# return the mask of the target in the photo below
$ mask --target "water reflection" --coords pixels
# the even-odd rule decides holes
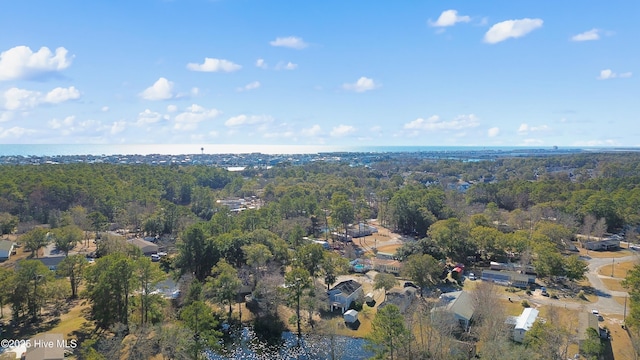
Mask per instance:
[[[230,332],[224,349],[219,353],[209,352],[208,359],[215,360],[231,359],[254,360],[294,359],[305,360],[325,360],[334,359],[357,360],[370,358],[373,354],[363,349],[366,341],[362,339],[342,336],[324,336],[309,334],[303,335],[299,345],[295,334],[288,332],[284,332],[278,341],[270,343],[259,338],[253,329],[249,327],[244,327]]]

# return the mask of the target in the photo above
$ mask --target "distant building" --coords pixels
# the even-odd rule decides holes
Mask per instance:
[[[523,274],[519,272],[513,271],[484,270],[483,270],[481,278],[484,281],[490,281],[501,285],[508,286],[512,286],[516,287],[525,288],[531,284],[535,284],[536,276],[531,274]]]
[[[49,257],[39,258],[37,259],[50,269],[52,271],[56,271],[58,266],[65,258],[65,256],[57,256],[53,257]]]
[[[471,295],[464,291],[459,291],[455,292],[443,293],[440,297],[440,302],[431,311],[432,319],[442,314],[450,315],[457,322],[460,327],[466,331],[468,330],[475,311],[475,307]]]
[[[582,241],[581,244],[582,247],[588,250],[600,250],[605,251],[616,250],[620,249],[620,240],[616,239],[604,239],[606,240],[586,241]]]
[[[12,241],[2,240],[0,242],[0,261],[5,261],[9,259],[13,252],[14,248],[14,244]]]
[[[399,275],[402,268],[402,263],[396,260],[384,259],[373,259],[372,261],[374,270],[381,272],[389,273]]]
[[[144,255],[148,255],[157,254],[159,249],[158,245],[148,241],[138,238],[135,238],[127,240],[128,243],[133,245],[137,247],[141,250]]]
[[[525,308],[520,316],[516,317],[512,317],[508,322],[514,326],[513,330],[512,337],[515,342],[522,343],[524,339],[526,332],[530,330],[537,318],[539,311],[533,308]]]
[[[417,298],[417,289],[410,287],[408,287],[401,290],[392,290],[386,295],[386,299],[378,306],[378,310],[389,304],[395,304],[403,314],[407,309]]]
[[[341,309],[343,313],[350,307],[351,303],[355,301],[358,297],[363,296],[363,290],[362,285],[354,280],[347,280],[339,283],[327,292],[329,299],[329,304],[332,311],[337,308]]]

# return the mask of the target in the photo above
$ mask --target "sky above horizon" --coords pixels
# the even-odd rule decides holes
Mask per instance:
[[[227,144],[395,146],[640,146],[640,46],[640,26],[634,16],[640,9],[640,1],[632,0],[585,3],[542,1],[458,1],[454,2],[344,1],[170,0],[0,1],[0,144]]]

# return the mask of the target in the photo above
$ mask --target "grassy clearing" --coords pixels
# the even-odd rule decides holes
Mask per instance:
[[[583,256],[588,256],[594,258],[616,258],[630,256],[636,253],[629,251],[631,250],[623,249],[616,251],[588,251],[582,248],[579,249],[579,254]]]
[[[620,280],[614,279],[602,278],[600,279],[603,283],[609,290],[616,291],[626,291],[628,290],[621,286]]]
[[[402,246],[403,245],[398,244],[394,244],[392,245],[378,246],[377,250],[381,252],[391,253],[395,253],[398,248]]]
[[[62,333],[66,340],[72,332],[81,328],[83,324],[87,321],[84,316],[83,312],[90,307],[87,301],[82,301],[77,305],[72,308],[69,312],[61,315],[59,324],[50,330],[45,333]]]
[[[610,330],[612,339],[611,343],[614,359],[633,359],[633,347],[630,339],[626,331],[621,327],[622,321],[622,316],[618,315],[614,315],[607,318],[604,323],[601,323],[601,326],[607,326]]]
[[[633,261],[617,263],[613,263],[613,278],[625,278],[629,270],[630,270],[636,265],[640,263],[640,260],[636,261]],[[612,265],[610,264],[600,268],[598,271],[599,275],[607,276],[611,276],[612,272]]]

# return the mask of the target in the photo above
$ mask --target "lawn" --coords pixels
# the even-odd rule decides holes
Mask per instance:
[[[80,329],[85,322],[87,321],[84,316],[83,312],[90,307],[87,301],[81,301],[75,306],[67,313],[61,315],[59,324],[50,330],[45,333],[59,333],[63,334],[64,338],[68,339],[70,334],[74,331]]]
[[[636,261],[632,261],[624,262],[620,263],[614,262],[613,267],[613,277],[616,278],[621,278],[619,279],[625,278],[629,270],[630,270],[636,265],[640,262],[640,260]],[[601,267],[598,271],[599,275],[607,276],[611,276],[612,272],[612,264]]]
[[[616,251],[589,251],[585,249],[581,248],[579,250],[579,254],[583,256],[588,256],[594,258],[616,258],[630,256],[636,253],[629,251],[631,250],[623,249]]]
[[[622,291],[624,292],[628,290],[623,287],[622,286],[620,280],[616,279],[606,278],[602,278],[600,279],[603,283],[609,290],[616,291]]]

